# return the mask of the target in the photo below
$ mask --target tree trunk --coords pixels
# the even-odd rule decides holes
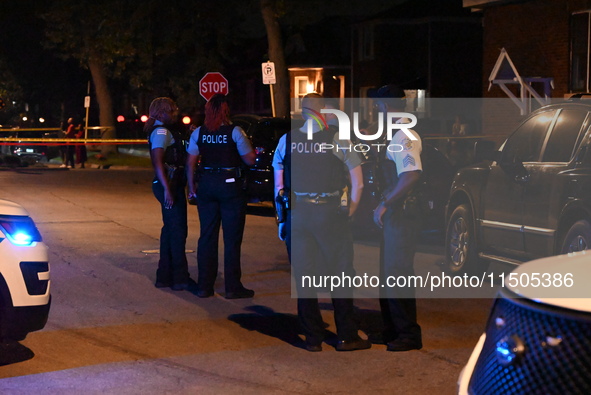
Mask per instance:
[[[102,65],[95,56],[90,58],[88,63],[95,89],[99,110],[99,120],[100,126],[106,128],[101,131],[101,138],[106,139],[112,139],[116,138],[115,125],[115,121],[113,113],[113,104],[108,84],[107,78]],[[116,145],[102,145],[101,154],[105,155],[117,152]]]
[[[274,89],[276,116],[281,117],[289,117],[290,113],[290,87],[289,76],[285,60],[281,31],[276,10],[275,0],[261,0],[260,3],[262,15],[266,29],[268,41],[268,50],[269,60],[275,63],[276,81]]]

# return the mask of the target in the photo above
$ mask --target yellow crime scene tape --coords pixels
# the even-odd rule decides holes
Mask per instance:
[[[0,137],[0,145],[87,145],[103,145],[107,144],[111,145],[116,144],[148,144],[147,139],[82,139],[42,138],[6,138]]]
[[[71,138],[51,137],[39,138],[3,137],[2,134],[11,134],[23,132],[58,132],[63,129],[58,128],[0,128],[0,145],[81,145],[110,145],[119,144],[123,145],[128,144],[148,144],[147,139],[115,139],[93,138]],[[106,130],[111,127],[87,127],[86,131]]]

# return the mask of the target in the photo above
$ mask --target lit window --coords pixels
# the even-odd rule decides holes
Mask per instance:
[[[572,14],[571,21],[571,76],[570,86],[571,92],[589,92],[590,84],[590,48],[591,10]]]

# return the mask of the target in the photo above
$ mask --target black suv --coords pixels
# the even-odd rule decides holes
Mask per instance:
[[[274,197],[274,181],[272,163],[274,152],[280,138],[284,134],[290,131],[291,127],[291,119],[275,117],[266,117],[250,114],[239,114],[232,117],[232,122],[243,129],[250,139],[256,154],[256,163],[248,169],[247,180],[248,185],[247,189],[249,201],[253,202],[264,201],[273,201]]]
[[[446,211],[446,245],[444,269],[453,273],[482,273],[486,268],[483,264],[492,261],[519,263],[537,258],[587,249],[591,241],[591,104],[577,98],[562,103],[545,106],[533,112],[508,138],[496,153],[487,161],[461,169],[454,178]]]

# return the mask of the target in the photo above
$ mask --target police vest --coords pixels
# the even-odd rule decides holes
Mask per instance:
[[[169,131],[172,135],[174,139],[174,143],[165,149],[164,162],[165,164],[176,167],[181,167],[185,165],[186,161],[186,156],[185,141],[182,136],[181,133],[176,130],[168,125],[154,125],[148,134],[148,140],[150,152],[152,148],[151,136],[154,130],[158,128],[164,128]]]
[[[313,134],[313,140],[307,140],[307,133],[303,133],[297,129],[293,129],[286,138],[286,165],[284,181],[290,190],[296,192],[321,193],[329,193],[344,189],[345,183],[345,176],[344,163],[335,156],[332,149],[325,146],[332,147],[336,131],[332,129],[324,129]]]
[[[233,125],[222,125],[218,131],[210,131],[203,125],[200,129],[199,137],[197,143],[201,157],[201,166],[206,167],[239,167],[242,163],[236,142],[232,139],[232,135],[234,127]]]

